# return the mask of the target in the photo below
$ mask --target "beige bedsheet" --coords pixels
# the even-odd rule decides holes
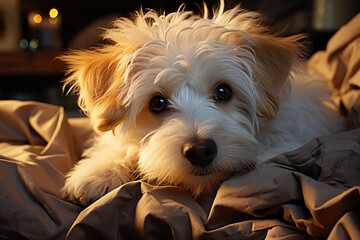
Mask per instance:
[[[348,128],[360,127],[360,69],[360,12],[347,24],[340,29],[330,40],[325,51],[320,51],[313,55],[311,59],[308,62],[308,67],[313,70],[312,74],[328,81],[329,81],[335,90],[335,99],[339,101],[342,111],[348,118]]]
[[[340,31],[357,37],[338,37],[338,42],[331,44],[326,52],[318,53],[310,62],[314,71],[332,81],[345,110],[352,130],[335,135],[316,138],[302,148],[280,155],[257,166],[256,170],[246,174],[232,176],[221,185],[217,192],[205,195],[195,200],[189,194],[174,187],[166,186],[156,187],[141,181],[133,181],[117,188],[87,207],[77,206],[59,198],[59,189],[64,185],[64,176],[79,159],[84,148],[83,143],[93,135],[88,119],[67,119],[61,107],[35,102],[0,101],[0,239],[195,239],[360,239],[360,131],[357,111],[356,104],[359,97],[360,75],[359,70],[360,54],[359,26],[360,14],[348,25]],[[350,27],[357,32],[344,29]]]

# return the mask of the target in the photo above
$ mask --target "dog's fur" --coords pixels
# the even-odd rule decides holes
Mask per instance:
[[[263,161],[274,155],[297,148],[317,136],[330,134],[341,130],[341,120],[329,97],[329,90],[325,83],[309,78],[299,67],[302,46],[299,42],[300,36],[281,38],[262,25],[262,18],[258,13],[245,11],[238,7],[225,11],[223,0],[211,16],[205,4],[202,17],[180,8],[176,13],[160,15],[153,11],[137,12],[132,19],[122,18],[114,21],[114,28],[106,30],[104,36],[111,44],[85,51],[73,51],[61,58],[69,65],[68,77],[64,80],[66,85],[79,94],[79,104],[83,111],[89,115],[100,135],[89,149],[85,151],[84,157],[67,176],[63,192],[64,196],[72,201],[86,204],[97,199],[109,191],[137,177],[153,183],[175,185],[190,192],[195,196],[202,192],[214,189],[230,174],[251,169],[257,161]],[[211,138],[216,145],[215,156],[211,163],[200,166],[192,164],[182,152],[185,144],[191,142],[197,142]],[[163,96],[169,105],[163,112],[155,113],[149,105],[154,96]],[[214,94],[219,84],[227,84],[232,90],[231,98],[220,102]]]

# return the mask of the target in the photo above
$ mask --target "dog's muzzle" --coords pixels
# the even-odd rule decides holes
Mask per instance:
[[[195,166],[198,166],[203,168],[210,164],[214,159],[217,153],[217,146],[215,142],[211,139],[205,139],[201,140],[196,140],[187,142],[183,144],[181,151],[183,156],[188,160]]]

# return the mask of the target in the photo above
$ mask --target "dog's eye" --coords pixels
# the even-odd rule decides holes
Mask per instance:
[[[225,102],[230,100],[232,96],[232,91],[230,87],[226,84],[221,84],[217,86],[214,93],[214,99],[218,102]]]
[[[154,96],[150,101],[150,105],[149,107],[152,112],[156,113],[160,113],[167,109],[168,105],[168,101],[164,97],[160,96]]]

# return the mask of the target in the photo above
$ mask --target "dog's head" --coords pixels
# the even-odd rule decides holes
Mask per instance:
[[[247,169],[254,165],[256,157],[254,150],[256,129],[260,121],[266,121],[275,118],[291,70],[299,55],[298,37],[282,38],[269,33],[267,28],[262,26],[261,16],[257,13],[244,11],[238,7],[224,12],[224,4],[222,0],[220,6],[210,18],[205,5],[203,16],[198,16],[181,9],[177,12],[166,15],[159,15],[153,11],[136,13],[131,20],[123,18],[114,22],[114,28],[106,31],[104,37],[114,44],[87,51],[74,51],[62,57],[69,66],[69,73],[66,84],[79,93],[79,105],[92,119],[97,130],[103,132],[111,131],[134,136],[138,141],[140,149],[138,163],[139,172],[146,179],[183,186],[196,194],[216,185],[232,172]]]

